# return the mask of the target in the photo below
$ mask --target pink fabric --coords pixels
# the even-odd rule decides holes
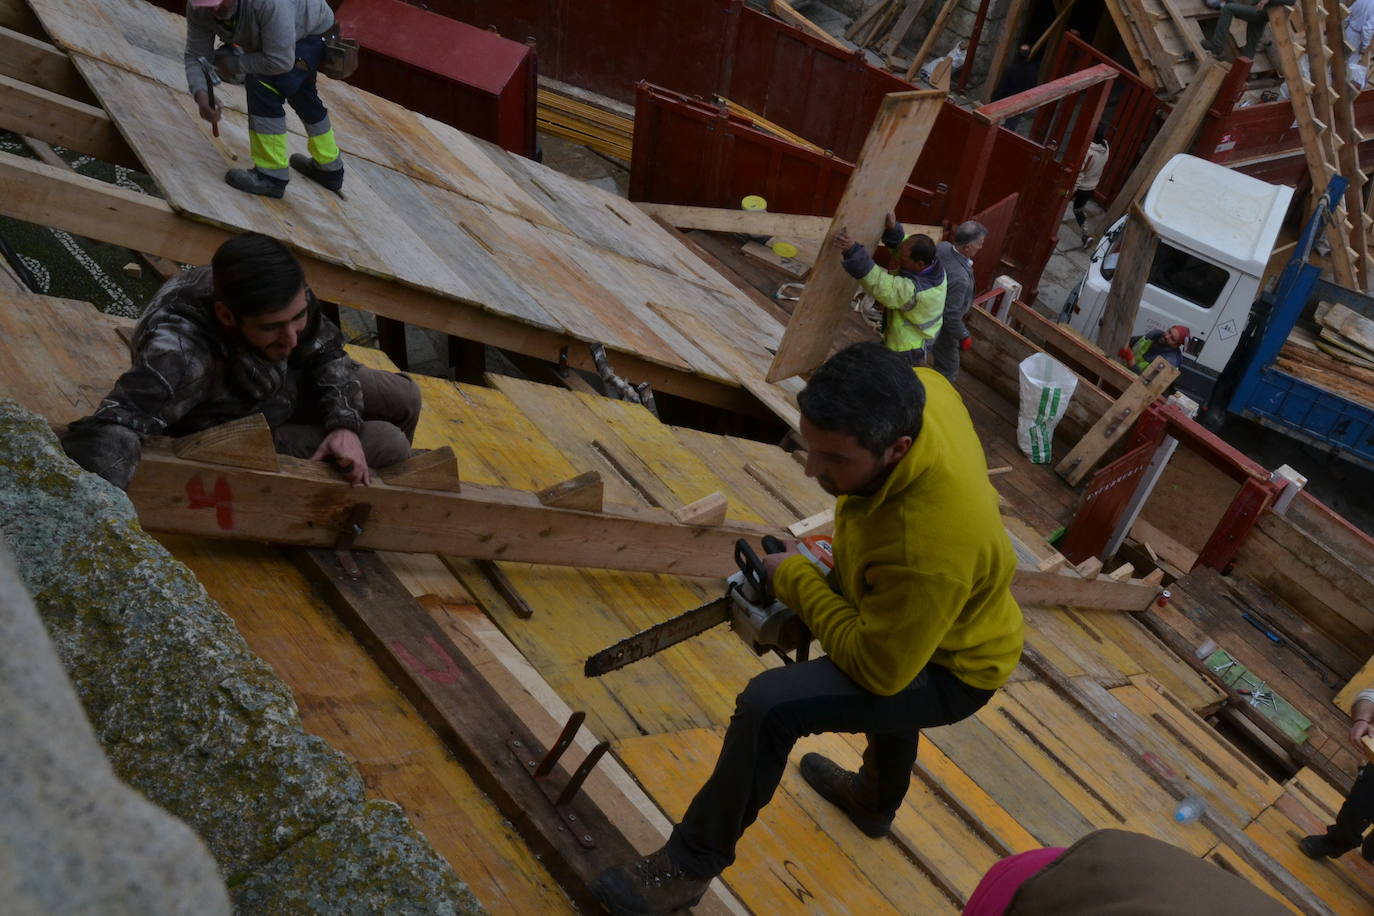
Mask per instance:
[[[1014,895],[1021,885],[1059,857],[1065,851],[1065,847],[1047,847],[1010,856],[999,861],[990,868],[976,887],[963,911],[963,916],[1003,916]]]

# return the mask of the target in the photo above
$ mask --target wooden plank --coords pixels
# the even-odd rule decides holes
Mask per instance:
[[[1119,611],[1139,611],[1149,607],[1160,592],[1157,587],[1141,584],[1139,580],[1115,581],[1105,578],[1082,578],[1070,571],[1044,572],[1032,569],[1017,569],[1012,584],[1012,591],[1018,602],[1024,606],[1068,606],[1088,610]]]
[[[1104,225],[1111,226],[1128,210],[1131,203],[1143,197],[1158,171],[1176,154],[1190,149],[1207,111],[1212,105],[1230,66],[1209,56],[1199,68],[1187,88],[1175,103],[1173,109],[1107,209]],[[1114,351],[1104,345],[1108,354]]]
[[[848,309],[855,281],[845,272],[836,253],[830,252],[831,240],[843,230],[871,247],[877,240],[885,218],[909,178],[947,96],[936,89],[886,95],[859,156],[821,250],[826,253],[813,272],[790,321],[766,378],[774,382],[814,369],[826,359],[835,327]]]
[[[186,460],[271,471],[279,470],[280,465],[271,430],[264,416],[258,413],[173,440],[171,446],[174,455]]]
[[[696,229],[761,236],[777,236],[822,242],[827,234],[832,220],[826,217],[785,214],[766,211],[737,210],[637,202],[636,206],[651,216],[659,218],[680,229]]]
[[[179,216],[162,200],[0,152],[0,213],[17,219],[63,229],[90,238],[156,254],[181,263],[207,263],[219,245],[233,234],[226,230]],[[474,305],[391,282],[305,255],[302,260],[313,289],[322,297],[399,320],[555,362],[562,348],[569,345],[569,364],[578,369],[595,370],[590,354],[576,339],[552,329],[536,327]],[[615,352],[617,370],[661,390],[729,409],[758,414],[758,404],[748,393],[731,384],[675,370],[633,354]]]
[[[989,124],[998,124],[1042,106],[1077,94],[1097,84],[1114,80],[1118,70],[1106,64],[1097,64],[1087,68],[1040,85],[1028,90],[982,106],[974,110],[974,114],[983,122]]]
[[[101,109],[8,76],[0,75],[0,128],[56,145],[79,150],[103,161],[143,171],[143,165],[121,137],[108,116]]]
[[[604,812],[581,795],[562,810],[556,809],[542,787],[525,771],[527,749],[543,747],[508,705],[413,597],[380,557],[363,553],[355,557],[364,578],[350,579],[329,551],[300,551],[296,557],[301,569],[432,726],[445,737],[450,747],[577,901],[594,906],[585,885],[604,868],[634,858],[636,850]],[[561,786],[568,780],[569,769],[559,762],[550,775],[549,784]]]
[[[884,42],[878,50],[879,56],[889,56],[894,54],[905,39],[915,21],[924,10],[928,0],[905,0],[904,4]]]
[[[1107,9],[1139,77],[1153,90],[1158,88],[1159,82],[1152,62],[1141,46],[1131,20],[1122,6],[1123,0],[1104,0]]]
[[[1000,31],[997,44],[992,55],[979,97],[985,103],[990,101],[1000,82],[1014,46],[1019,45],[1021,23],[1026,7],[1026,0],[1010,0]],[[1056,18],[1056,23],[1071,10],[1076,0],[1071,0]],[[1031,52],[1032,58],[1038,49],[1033,48]]]
[[[589,471],[539,491],[536,495],[542,505],[592,512],[602,512],[604,502],[604,485],[601,475],[595,471]]]
[[[1182,42],[1189,52],[1196,65],[1200,66],[1208,57],[1206,50],[1202,47],[1200,32],[1197,21],[1186,17],[1180,9],[1177,0],[1158,0],[1162,8],[1174,25]]]
[[[723,492],[717,491],[691,503],[671,510],[673,515],[683,525],[718,526],[724,523],[729,501]]]
[[[149,448],[145,452],[128,491],[146,530],[266,541],[303,546],[333,546],[352,507],[365,502],[372,508],[363,532],[353,543],[359,549],[437,552],[470,558],[719,577],[733,573],[733,545],[740,536],[756,540],[773,529],[739,523],[718,527],[680,524],[661,511],[610,506],[602,515],[542,506],[531,492],[469,484],[460,493],[394,488],[379,482],[365,488],[352,488],[325,465],[282,456],[282,473],[204,465]]]
[[[68,98],[94,104],[95,99],[65,53],[49,43],[4,27],[0,27],[0,74]]]
[[[458,461],[451,447],[443,446],[436,449],[430,449],[403,461],[379,470],[380,476],[389,486],[457,492],[461,490]]]
[[[1077,486],[1108,451],[1129,432],[1144,409],[1157,400],[1179,375],[1179,369],[1171,365],[1162,357],[1158,357],[1113,404],[1088,433],[1061,461],[1054,469],[1071,485]]]
[[[800,13],[784,0],[771,0],[770,8],[774,15],[793,26],[847,54],[851,51],[849,46],[833,36]]]
[[[1154,71],[1166,95],[1172,96],[1184,87],[1175,70],[1175,57],[1164,47],[1156,30],[1155,20],[1145,8],[1142,0],[1118,0],[1125,8],[1127,16],[1136,28],[1140,44],[1151,63]]]
[[[1153,263],[1159,240],[1157,235],[1139,206],[1133,202],[1123,235],[1118,262],[1121,266],[1114,275],[1104,308],[1097,339],[1103,350],[1112,353],[1128,346],[1138,312],[1140,303]]]

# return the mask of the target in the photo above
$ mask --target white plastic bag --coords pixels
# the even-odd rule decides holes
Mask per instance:
[[[942,60],[949,58],[951,62],[950,74],[958,72],[964,64],[966,59],[966,52],[962,42],[957,42],[946,54],[932,60],[928,60],[921,68],[921,75],[928,82],[930,81],[935,69]]]
[[[1017,432],[1018,447],[1033,463],[1050,464],[1054,430],[1065,412],[1077,384],[1077,376],[1065,366],[1046,354],[1037,353],[1020,362],[1020,401]]]

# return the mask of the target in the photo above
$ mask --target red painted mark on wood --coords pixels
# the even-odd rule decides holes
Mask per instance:
[[[220,529],[229,531],[234,529],[232,506],[233,496],[229,482],[222,476],[216,479],[211,493],[207,494],[200,476],[195,476],[185,484],[188,509],[214,508],[216,513],[216,521]]]
[[[409,651],[400,640],[392,641],[391,646],[394,653],[412,670],[437,683],[444,684],[453,684],[461,680],[462,674],[456,663],[433,637],[425,636],[423,641],[437,657],[443,661],[443,670],[432,668]]]

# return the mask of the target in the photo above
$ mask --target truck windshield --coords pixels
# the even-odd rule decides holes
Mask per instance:
[[[1147,283],[1205,309],[1213,307],[1224,290],[1229,279],[1228,271],[1160,240]],[[1104,258],[1100,270],[1104,279],[1110,281],[1116,271],[1120,242],[1119,237]]]

